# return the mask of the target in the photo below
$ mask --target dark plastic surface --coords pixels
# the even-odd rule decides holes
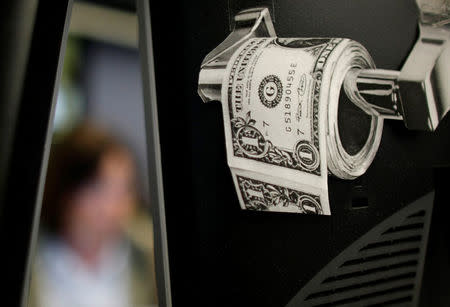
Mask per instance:
[[[365,175],[353,182],[329,178],[329,190],[332,216],[324,217],[241,211],[226,161],[222,111],[220,103],[203,104],[197,92],[199,66],[206,54],[219,44],[229,33],[229,3],[225,1],[178,1],[150,2],[151,10],[161,146],[173,305],[178,306],[193,304],[200,306],[284,306],[323,267],[340,252],[376,225],[406,205],[433,189],[433,165],[448,165],[449,133],[448,118],[436,134],[407,131],[402,122],[386,122],[381,145],[376,159]],[[414,0],[338,0],[318,0],[288,1],[274,1],[275,29],[280,37],[349,37],[362,43],[370,52],[378,66],[387,69],[399,69],[417,38],[416,9]],[[258,1],[241,1],[243,8],[258,5]]]

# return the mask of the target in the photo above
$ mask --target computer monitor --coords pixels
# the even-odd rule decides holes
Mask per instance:
[[[170,276],[170,288],[165,288],[175,306],[189,304],[201,306],[360,306],[385,304],[408,306],[446,306],[445,291],[440,291],[435,278],[422,279],[432,272],[425,270],[442,250],[430,243],[428,247],[432,254],[426,254],[431,232],[443,246],[443,217],[435,215],[445,207],[446,192],[441,183],[448,172],[449,160],[449,119],[445,119],[435,133],[407,130],[401,121],[386,121],[380,147],[373,163],[365,174],[354,180],[343,180],[330,176],[328,180],[331,216],[318,216],[241,210],[227,163],[222,111],[219,103],[203,104],[197,93],[198,75],[203,58],[230,34],[234,15],[240,10],[262,6],[269,8],[276,32],[281,37],[346,37],[361,42],[369,51],[378,67],[395,70],[400,69],[416,40],[418,32],[418,12],[414,0],[314,1],[206,1],[157,2],[139,1],[141,41],[147,54],[153,55],[153,62],[142,63],[154,69],[147,81],[148,101],[156,101],[157,114],[153,108],[150,115],[158,121],[164,195],[164,206],[159,214],[164,216],[167,234],[168,266],[164,267],[165,277]],[[154,48],[150,52],[149,40]]]

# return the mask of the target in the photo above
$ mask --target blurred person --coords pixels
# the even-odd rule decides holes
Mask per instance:
[[[152,255],[128,236],[126,228],[136,211],[138,200],[136,191],[135,166],[133,158],[127,147],[108,134],[90,124],[85,123],[76,128],[58,144],[52,146],[46,182],[41,219],[45,228],[44,234],[39,238],[32,276],[30,291],[30,307],[124,307],[153,306],[156,302],[156,290]],[[152,241],[152,232],[147,232],[147,240]]]

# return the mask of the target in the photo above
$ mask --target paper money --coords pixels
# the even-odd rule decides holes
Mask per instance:
[[[323,75],[325,67],[333,64],[333,51],[342,43],[344,39],[307,39],[255,38],[247,41],[234,53],[228,64],[226,76],[222,85],[222,102],[227,140],[228,162],[232,170],[242,209],[319,214],[330,214],[327,187],[327,159],[325,135],[326,99],[329,83],[324,81]]]
[[[331,214],[327,182],[329,173],[341,179],[353,179],[365,173],[374,158],[381,139],[383,118],[369,112],[370,123],[358,139],[366,138],[365,142],[349,147],[354,141],[341,142],[340,132],[353,127],[346,125],[339,127],[343,114],[339,106],[342,94],[347,96],[343,103],[343,110],[350,103],[360,106],[365,106],[354,79],[357,71],[376,67],[363,45],[349,39],[335,38],[277,38],[273,27],[268,10],[255,8],[240,12],[235,18],[235,28],[228,38],[206,56],[202,63],[199,76],[198,93],[204,102],[220,100],[222,102],[227,150],[227,158],[242,209],[325,215]],[[353,148],[349,153],[345,148]]]

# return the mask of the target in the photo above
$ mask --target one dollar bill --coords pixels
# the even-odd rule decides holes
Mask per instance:
[[[247,41],[235,51],[228,64],[226,76],[222,85],[222,98],[227,146],[227,156],[242,209],[329,215],[330,211],[327,182],[327,152],[325,136],[327,99],[330,78],[326,74],[326,68],[333,64],[335,51],[345,39],[307,39],[255,38]]]

